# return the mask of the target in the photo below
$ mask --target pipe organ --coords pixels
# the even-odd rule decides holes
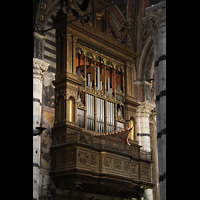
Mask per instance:
[[[121,43],[109,33],[109,27],[107,27],[107,33],[101,33],[96,28],[95,21],[87,24],[82,21],[75,21],[68,23],[74,16],[69,19],[70,12],[63,17],[60,12],[53,21],[53,25],[56,30],[56,74],[54,83],[55,87],[55,121],[53,129],[53,145],[51,148],[52,161],[51,172],[52,177],[55,177],[55,184],[58,189],[62,188],[66,195],[62,198],[67,198],[68,189],[74,187],[74,181],[79,180],[83,183],[83,188],[87,186],[92,192],[96,191],[99,193],[108,191],[110,197],[110,185],[114,182],[121,192],[120,185],[126,184],[121,194],[125,194],[130,191],[130,198],[133,193],[138,199],[142,188],[151,186],[151,159],[147,160],[145,152],[140,152],[140,147],[137,141],[128,141],[128,135],[131,127],[135,122],[138,129],[138,122],[135,120],[137,108],[140,104],[136,102],[134,95],[134,60],[138,55],[133,52],[133,48],[129,46],[127,42],[123,44]],[[105,9],[105,20],[109,18],[109,9]],[[96,3],[101,1],[94,1],[94,8],[97,10]],[[95,19],[96,13],[91,16],[91,20]],[[74,193],[76,189],[72,189],[70,192]],[[104,185],[98,184],[102,180]],[[129,196],[124,195],[123,198],[128,198]],[[134,139],[133,133],[131,138]],[[129,120],[133,117],[133,121]]]
[[[106,56],[103,59],[100,55],[99,57],[93,53],[85,53],[84,48],[88,48],[81,45],[77,47],[76,60],[76,73],[85,84],[78,88],[86,93],[86,103],[83,94],[82,96],[79,90],[77,97],[77,101],[78,105],[82,105],[85,109],[78,107],[77,109],[78,121],[79,127],[87,128],[89,130],[96,131],[99,133],[108,133],[123,130],[125,127],[124,113],[122,108],[120,108],[124,106],[124,95],[125,91],[124,86],[124,68],[123,63],[110,58]],[[108,60],[111,59],[112,61]],[[121,107],[118,109],[116,108]]]
[[[63,115],[59,117],[56,117],[58,123],[66,120],[79,126],[79,127],[100,133],[108,133],[122,130],[130,126],[129,120],[133,115],[128,118],[125,115],[127,109],[125,108],[126,104],[126,95],[130,95],[130,87],[133,88],[133,81],[124,78],[126,77],[133,77],[133,73],[131,76],[127,76],[125,72],[134,72],[134,70],[129,70],[129,68],[133,68],[134,64],[122,58],[120,59],[116,56],[109,56],[109,51],[105,55],[102,50],[101,53],[91,47],[87,47],[86,43],[82,44],[78,38],[71,33],[67,35],[68,41],[72,41],[72,45],[68,45],[68,50],[73,52],[69,54],[73,57],[66,62],[58,62],[57,77],[63,77],[62,73],[66,73],[69,78],[66,89],[71,93],[73,98],[69,101],[70,94],[65,101],[69,103],[69,110],[66,111],[67,118]],[[65,49],[64,46],[60,45],[60,48]],[[133,102],[135,101],[134,97],[131,97]],[[63,66],[66,64],[67,62],[67,66]],[[59,106],[60,108],[65,106]]]

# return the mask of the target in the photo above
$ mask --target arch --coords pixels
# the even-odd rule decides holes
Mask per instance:
[[[138,71],[138,78],[140,81],[143,77],[142,76],[142,71],[145,69],[143,69],[145,66],[145,59],[146,53],[148,56],[149,51],[153,44],[153,40],[152,36],[149,36],[145,44],[143,49],[142,50],[142,51],[139,62]]]
[[[142,71],[142,78],[146,79],[150,79],[152,74],[151,75],[152,65],[153,65],[153,70],[154,68],[154,62],[153,64],[154,57],[154,45],[150,43],[148,50],[145,57],[146,57],[145,66],[144,64],[144,69]]]
[[[70,96],[68,100],[68,109],[67,107],[68,111],[68,120],[71,122],[75,122],[75,101],[74,97]]]

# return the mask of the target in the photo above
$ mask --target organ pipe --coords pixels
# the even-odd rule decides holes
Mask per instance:
[[[107,120],[108,128],[108,132],[114,132],[114,104],[115,103],[107,102]]]
[[[87,94],[87,129],[92,130],[94,130],[94,96],[93,96],[89,94]]]

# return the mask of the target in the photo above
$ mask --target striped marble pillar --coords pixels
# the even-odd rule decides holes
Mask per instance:
[[[44,61],[37,58],[33,58],[33,129],[36,130],[35,128],[40,126],[41,120],[41,113],[42,97],[43,77],[43,73],[46,72],[49,66],[49,64]],[[40,157],[40,150],[41,142],[40,135],[36,135],[38,136],[33,136],[33,199],[38,199],[39,193],[38,195],[39,187],[39,177]]]
[[[138,107],[136,113],[136,125],[137,141],[139,141],[139,145],[143,146],[140,148],[143,149],[147,151],[151,151],[150,133],[149,120],[150,112],[154,109],[155,105],[148,102],[142,102]],[[153,200],[153,190],[151,189],[146,189],[144,192],[145,199],[146,198],[150,200]]]
[[[156,109],[157,131],[158,156],[159,170],[159,174],[160,196],[160,200],[166,200],[166,1],[162,1],[145,9],[145,16],[143,20],[151,29],[154,36],[154,48],[155,70],[155,81],[156,103]]]

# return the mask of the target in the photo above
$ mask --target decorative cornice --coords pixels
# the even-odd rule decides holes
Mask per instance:
[[[153,6],[149,7],[145,9],[145,15],[147,15],[143,18],[142,19],[143,23],[150,27],[153,33],[157,33],[157,29],[162,26],[166,26],[166,1],[163,1]]]

